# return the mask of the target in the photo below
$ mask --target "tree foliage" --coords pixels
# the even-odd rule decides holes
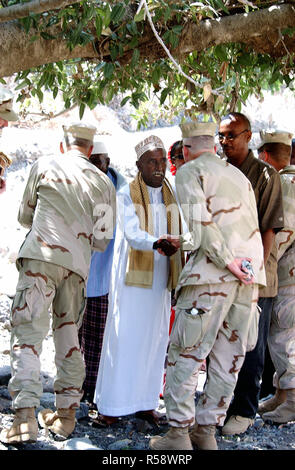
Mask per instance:
[[[230,110],[239,110],[250,94],[261,95],[263,89],[277,89],[283,85],[294,90],[294,54],[292,50],[295,30],[291,20],[288,27],[272,31],[260,38],[247,37],[246,30],[244,42],[230,42],[225,34],[221,41],[216,41],[201,50],[184,47],[190,39],[188,34],[189,28],[216,22],[229,18],[239,27],[238,19],[243,15],[255,15],[262,10],[282,7],[283,1],[278,5],[274,2],[238,0],[202,0],[198,1],[178,0],[150,0],[146,1],[158,39],[151,29],[144,2],[140,0],[103,1],[97,0],[84,0],[63,7],[55,9],[37,13],[31,10],[29,16],[14,20],[26,35],[29,44],[47,41],[49,45],[64,42],[69,51],[73,53],[73,58],[49,63],[45,62],[36,67],[18,71],[15,79],[19,93],[18,100],[23,101],[28,95],[37,96],[42,103],[44,90],[50,90],[55,98],[61,92],[66,108],[78,104],[81,118],[87,105],[92,109],[99,103],[108,104],[116,94],[122,96],[122,107],[128,102],[138,110],[139,126],[145,126],[150,118],[148,102],[158,100],[163,114],[172,119],[174,115],[191,116],[201,113],[214,116],[218,120],[219,116]],[[1,0],[2,10],[26,2],[26,0]],[[75,57],[74,53],[77,47],[88,48],[88,57]],[[269,49],[271,35],[275,44]]]

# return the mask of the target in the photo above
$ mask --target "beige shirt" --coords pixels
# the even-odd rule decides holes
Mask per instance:
[[[84,155],[73,149],[64,155],[53,157],[41,157],[32,166],[19,211],[18,220],[24,226],[30,228],[25,240],[19,251],[18,258],[28,258],[42,260],[62,266],[76,273],[86,280],[88,275],[92,249],[99,251],[104,251],[113,235],[116,213],[116,194],[114,186],[108,177],[94,166]]]
[[[284,212],[284,227],[280,232],[276,234],[276,243],[278,251],[278,286],[285,286],[295,284],[295,165],[289,165],[279,172],[281,180],[283,196]]]
[[[211,153],[206,152],[194,160],[183,165],[176,173],[176,188],[179,201],[189,231],[181,237],[181,248],[192,252],[189,259],[181,273],[177,290],[184,286],[209,283],[214,284],[238,280],[226,267],[236,257],[251,257],[255,275],[255,282],[261,285],[265,285],[265,273],[263,259],[263,247],[259,229],[255,196],[252,187],[248,180],[238,169]]]

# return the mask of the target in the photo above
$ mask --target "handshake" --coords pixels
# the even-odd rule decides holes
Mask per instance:
[[[154,241],[153,248],[154,250],[158,250],[159,253],[166,256],[171,256],[175,254],[177,252],[180,245],[179,242],[178,237],[173,237],[169,235],[165,235],[162,239],[162,237],[155,242]]]

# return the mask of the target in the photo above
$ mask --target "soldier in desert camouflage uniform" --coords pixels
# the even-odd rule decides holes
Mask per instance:
[[[290,164],[290,158],[292,138],[292,134],[285,131],[260,132],[262,144],[258,150],[260,158],[273,166],[280,174],[282,188],[285,226],[283,230],[276,234],[276,241],[278,252],[278,294],[275,299],[268,342],[270,353],[276,370],[274,376],[275,395],[269,399],[260,403],[258,410],[264,420],[270,420],[276,423],[284,423],[295,420],[295,360],[294,356],[295,344],[295,316],[294,307],[295,283],[295,166]]]
[[[150,440],[151,449],[192,449],[191,440],[199,449],[218,449],[215,437],[216,425],[222,425],[246,351],[254,347],[257,337],[258,316],[256,306],[258,295],[258,284],[265,285],[265,277],[262,242],[259,230],[255,197],[250,183],[242,173],[231,165],[217,157],[214,151],[214,137],[216,126],[212,123],[189,123],[182,126],[185,163],[176,173],[176,190],[190,231],[178,238],[168,237],[175,245],[192,252],[180,276],[176,293],[177,298],[176,317],[170,340],[168,359],[165,399],[167,415],[171,428],[163,438],[156,436]],[[195,416],[195,403],[194,398],[199,368],[208,355],[210,359],[208,372],[209,380],[198,403]],[[254,278],[248,278],[241,266],[242,260],[250,256],[253,260]],[[195,425],[189,436],[189,427],[196,421]]]
[[[85,368],[79,346],[78,331],[82,321],[85,303],[85,283],[87,279],[92,249],[104,252],[113,234],[115,211],[115,189],[109,178],[91,164],[88,159],[91,153],[95,128],[81,123],[64,127],[64,142],[60,145],[65,156],[39,158],[32,166],[19,211],[18,219],[21,224],[30,229],[18,254],[17,265],[19,272],[19,278],[11,311],[11,364],[12,376],[8,386],[12,399],[12,405],[16,413],[14,422],[11,428],[2,432],[0,440],[8,443],[35,442],[38,428],[34,409],[38,407],[42,389],[40,378],[40,356],[43,340],[48,332],[50,319],[48,309],[52,304],[52,327],[56,353],[55,357],[57,376],[54,384],[57,411],[43,410],[39,417],[40,424],[65,437],[71,433],[75,426],[75,409],[79,407],[83,381],[85,377]]]

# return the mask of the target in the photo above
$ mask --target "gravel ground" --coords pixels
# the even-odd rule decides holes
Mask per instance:
[[[98,428],[93,426],[92,418],[95,417],[95,412],[88,409],[87,405],[83,403],[77,413],[77,425],[69,439],[61,441],[45,430],[40,428],[37,443],[17,446],[11,446],[0,443],[0,450],[82,450],[88,449],[109,451],[125,451],[142,450],[148,451],[148,445],[150,437],[157,434],[165,434],[168,425],[154,426],[131,415],[121,418],[119,422],[107,428]],[[245,434],[240,436],[224,437],[217,430],[217,438],[219,450],[244,451],[260,450],[265,451],[270,450],[274,451],[295,450],[295,422],[277,426],[267,424],[257,415],[254,424]],[[8,318],[11,299],[5,295],[0,295],[0,430],[10,425],[13,420],[13,412],[11,408],[11,400],[7,388],[10,373],[9,358],[9,346],[10,330]],[[54,366],[53,362],[54,350],[50,331],[44,342],[43,351],[41,357],[41,373],[44,392],[41,401],[41,408],[54,407],[53,381],[54,373]],[[205,373],[201,374],[196,400],[201,392],[203,383],[205,379]],[[165,415],[164,401],[160,400],[159,411]]]

